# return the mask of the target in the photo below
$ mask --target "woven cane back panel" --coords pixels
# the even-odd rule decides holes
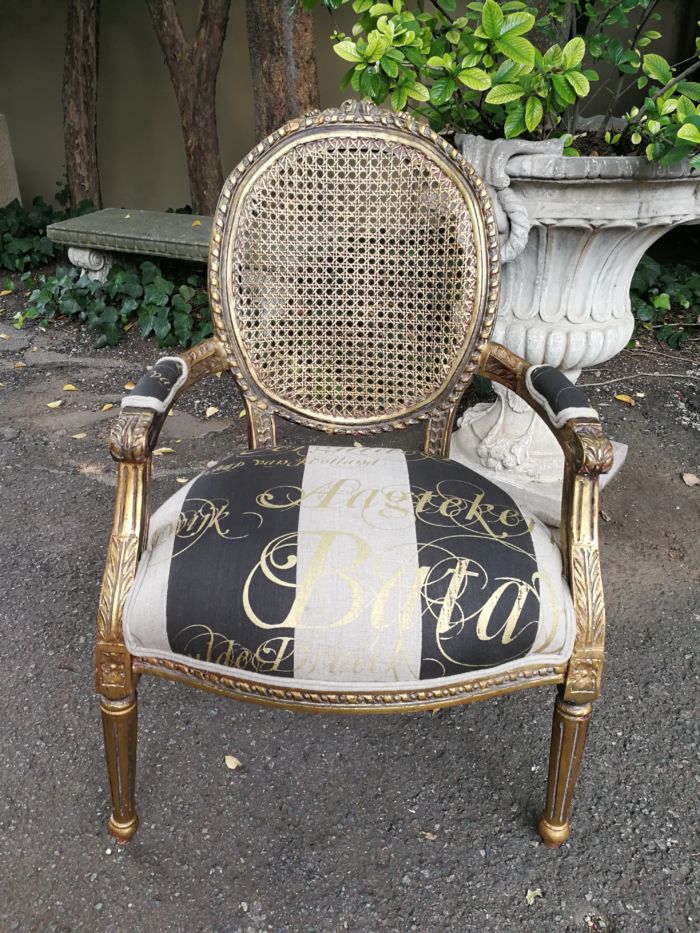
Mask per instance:
[[[465,196],[437,162],[413,145],[382,136],[341,135],[303,139],[263,166],[238,203],[235,228],[222,270],[222,286],[227,295],[234,334],[253,379],[274,402],[324,421],[363,422],[405,414],[438,396],[464,354],[476,323],[480,269],[470,211]]]

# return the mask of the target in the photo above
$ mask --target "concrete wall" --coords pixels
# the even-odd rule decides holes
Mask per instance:
[[[178,113],[167,69],[152,29],[144,0],[102,0],[100,55],[98,141],[104,206],[159,208],[182,206],[189,200],[186,169]],[[0,111],[8,120],[22,197],[27,202],[38,193],[49,198],[64,175],[61,96],[65,0],[4,0],[0,5]],[[218,123],[224,172],[230,169],[254,144],[252,88],[245,30],[245,0],[232,0],[231,15],[218,83]],[[318,54],[323,106],[332,106],[344,97],[337,85],[345,65],[333,53],[328,37],[334,26],[329,15],[321,9],[316,13]],[[682,38],[691,7],[698,0],[664,0],[663,6],[672,13],[665,20],[665,31]],[[181,17],[189,35],[193,29],[199,0],[178,0]],[[336,15],[341,27],[346,28],[353,15],[349,8]]]

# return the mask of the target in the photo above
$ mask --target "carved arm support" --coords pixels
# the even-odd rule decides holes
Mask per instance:
[[[227,369],[228,364],[219,342],[212,338],[183,353],[181,357],[170,357],[160,361],[140,379],[132,394],[124,399],[121,412],[111,429],[110,452],[118,464],[118,472],[114,515],[98,610],[97,627],[97,690],[113,700],[128,696],[133,692],[130,662],[123,642],[122,621],[124,605],[135,575],[139,557],[147,536],[150,515],[151,455],[163,423],[172,404],[187,388],[207,375]]]
[[[562,550],[565,570],[574,601],[577,632],[564,690],[564,699],[574,702],[585,702],[599,697],[603,662],[605,627],[605,611],[599,560],[598,527],[599,492],[598,476],[611,470],[613,459],[612,446],[604,433],[596,412],[589,407],[584,394],[563,375],[550,367],[535,367],[498,344],[490,343],[485,349],[479,371],[481,375],[496,381],[523,398],[547,422],[563,450],[565,459],[561,520]]]
[[[164,420],[175,401],[192,385],[208,375],[228,369],[228,365],[222,345],[215,338],[211,338],[175,357],[163,357],[142,376],[134,390],[122,400],[122,412],[111,428],[110,451],[115,461],[136,463],[143,462],[149,457],[155,445]]]

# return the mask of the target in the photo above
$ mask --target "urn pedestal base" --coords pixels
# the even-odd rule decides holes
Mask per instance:
[[[520,435],[510,437],[504,432],[500,423],[491,428],[498,447],[498,451],[486,441],[481,422],[490,418],[495,406],[488,404],[479,404],[466,411],[462,417],[459,429],[452,436],[450,458],[463,463],[499,486],[512,497],[517,504],[529,511],[550,527],[560,527],[564,456],[548,428],[537,415],[533,415],[533,424],[526,438]],[[600,476],[600,489],[604,488],[623,466],[628,450],[627,445],[613,441],[614,463],[611,472]],[[503,459],[497,460],[493,455],[498,452]]]

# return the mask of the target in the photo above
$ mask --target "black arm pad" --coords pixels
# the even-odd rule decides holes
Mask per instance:
[[[188,373],[188,366],[181,357],[163,357],[143,374],[135,387],[122,401],[121,408],[147,408],[162,413],[168,410],[174,399],[177,392],[187,379]]]
[[[551,366],[541,365],[528,368],[526,375],[526,385],[531,395],[544,409],[552,425],[557,428],[562,427],[567,420],[578,418],[598,419],[598,412],[591,407],[584,392],[573,384],[562,372]]]

